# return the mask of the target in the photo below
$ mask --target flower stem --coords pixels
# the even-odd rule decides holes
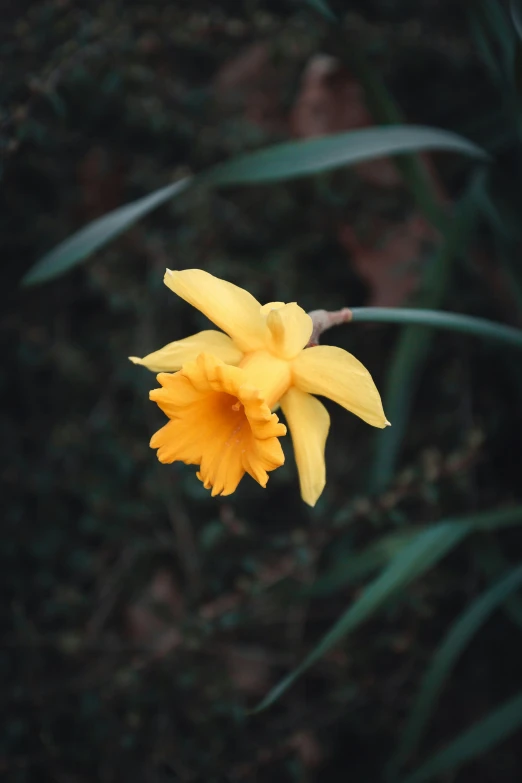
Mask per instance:
[[[513,345],[522,349],[522,330],[494,322],[486,319],[437,310],[405,308],[355,308],[351,310],[352,322],[376,322],[410,324],[454,331],[504,342]]]
[[[313,330],[307,347],[311,347],[318,344],[322,333],[333,326],[350,322],[352,319],[352,311],[347,307],[337,311],[316,310],[308,313],[312,320],[313,326]]]

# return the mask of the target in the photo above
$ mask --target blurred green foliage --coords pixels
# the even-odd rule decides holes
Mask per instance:
[[[297,301],[308,309],[371,305],[376,289],[342,239],[347,224],[370,246],[376,224],[403,225],[416,210],[429,215],[434,233],[428,250],[420,246],[415,290],[403,303],[438,306],[520,327],[522,318],[521,222],[520,44],[508,3],[407,2],[273,2],[261,0],[175,2],[42,0],[34,3],[7,2],[0,31],[2,188],[0,218],[4,264],[2,338],[4,538],[0,551],[3,588],[1,775],[14,783],[117,781],[136,783],[259,781],[386,781],[424,677],[453,629],[493,599],[521,559],[521,529],[479,522],[518,519],[521,497],[520,402],[522,379],[518,352],[463,336],[433,332],[428,340],[390,326],[357,324],[329,332],[328,341],[353,351],[402,405],[400,434],[379,473],[385,441],[356,419],[331,406],[332,432],[327,446],[328,488],[314,511],[301,504],[292,453],[264,490],[246,479],[232,498],[211,500],[188,467],[159,465],[147,442],[163,417],[146,399],[154,377],[126,361],[205,326],[200,315],[173,297],[162,284],[164,267],[201,267],[242,285],[262,300]],[[469,213],[460,211],[470,182],[471,162],[454,155],[417,159],[398,166],[402,177],[382,182],[387,161],[372,171],[341,169],[294,182],[191,191],[151,213],[77,269],[43,286],[20,289],[19,280],[45,252],[90,221],[171,182],[253,149],[307,135],[317,104],[305,114],[306,73],[324,54],[336,59],[334,71],[315,87],[332,131],[349,129],[322,99],[362,112],[352,86],[360,83],[375,123],[410,122],[457,131],[494,156]],[[418,750],[395,766],[394,780],[519,781],[522,773],[520,746],[520,595],[507,592],[458,653]],[[368,615],[266,711],[251,712],[345,618],[377,591],[379,613]],[[389,257],[397,280],[404,271],[400,262]],[[383,590],[391,573],[394,590]]]

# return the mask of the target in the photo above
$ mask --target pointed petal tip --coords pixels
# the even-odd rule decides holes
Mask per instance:
[[[314,395],[324,396],[332,400],[354,414],[373,427],[384,428],[390,424],[385,415],[380,395],[370,373],[359,360],[343,349],[333,346],[319,345],[302,351],[292,364],[294,383],[301,391]]]
[[[387,419],[386,421],[386,426],[392,426],[391,421],[390,423]]]
[[[238,286],[217,277],[202,269],[190,269],[172,270],[167,268],[163,280],[164,284],[177,295],[202,313],[232,338],[240,351],[263,349],[266,329],[265,320],[260,311],[261,305],[252,295]]]
[[[140,365],[143,363],[141,358],[134,356],[129,356],[128,358],[132,363]]]
[[[149,447],[153,449],[159,449],[162,444],[162,438],[160,434],[160,430],[159,430],[151,436],[149,443]],[[162,461],[158,452],[157,457],[160,462]]]
[[[317,503],[323,492],[326,485],[326,478],[317,483],[307,487],[301,487],[301,498],[306,504],[312,508],[316,506]]]

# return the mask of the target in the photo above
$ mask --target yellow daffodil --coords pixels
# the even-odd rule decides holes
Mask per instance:
[[[224,332],[208,330],[169,344],[143,358],[130,357],[132,361],[156,372],[161,388],[150,391],[150,396],[169,418],[169,422],[153,436],[150,444],[161,462],[170,463],[178,460],[199,466],[198,476],[214,496],[232,494],[246,471],[264,487],[270,471],[283,464],[284,458],[278,438],[286,433],[286,428],[272,411],[279,403],[290,429],[299,474],[302,498],[311,506],[315,505],[325,485],[324,449],[331,419],[324,405],[312,395],[328,397],[373,426],[383,428],[388,424],[377,389],[368,371],[355,357],[341,348],[322,345],[307,348],[313,328],[311,317],[295,303],[272,302],[263,306],[245,290],[200,270],[166,271],[164,282],[175,293],[201,311]]]

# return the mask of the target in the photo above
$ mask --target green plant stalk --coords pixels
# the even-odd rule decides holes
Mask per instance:
[[[372,66],[355,41],[349,48],[349,56],[350,64],[363,87],[368,107],[375,120],[380,124],[386,125],[401,124],[406,122],[401,110],[376,70]],[[399,171],[413,196],[418,207],[427,219],[443,233],[447,223],[447,215],[443,205],[424,162],[417,154],[412,154],[399,159],[394,159],[394,164]]]
[[[474,724],[439,752],[432,756],[417,770],[405,779],[402,783],[423,783],[434,779],[441,780],[442,775],[483,754],[507,738],[522,726],[522,693],[519,692],[512,698],[504,702],[480,721]]]
[[[493,584],[467,607],[450,628],[443,641],[433,655],[429,666],[422,680],[421,685],[413,705],[406,725],[401,736],[396,753],[390,764],[389,776],[394,781],[401,766],[413,755],[420,742],[438,698],[458,659],[469,644],[471,640],[498,607],[504,603],[522,584],[522,566],[518,566]]]
[[[475,542],[473,549],[473,558],[476,565],[482,572],[489,582],[496,582],[501,576],[507,572],[511,564],[503,554],[497,539],[494,535],[485,535]],[[522,597],[518,595],[513,595],[506,600],[504,604],[504,611],[509,620],[515,624],[517,628],[522,629]]]
[[[334,23],[338,22],[337,18],[331,10],[328,4],[323,0],[304,0],[309,6],[319,13],[325,18]]]
[[[379,125],[402,124],[406,121],[401,110],[381,78],[377,69],[373,68],[369,60],[363,52],[358,41],[352,36],[347,45],[345,31],[338,25],[337,30],[337,53],[341,60],[347,61],[349,66],[355,73],[364,90],[367,104],[374,119]],[[393,161],[411,192],[418,207],[429,221],[441,231],[445,230],[447,219],[446,210],[424,161],[415,153]]]
[[[301,589],[299,595],[306,597],[325,596],[331,595],[348,586],[359,583],[384,566],[406,545],[421,532],[413,527],[394,532],[377,540],[359,552],[351,553],[337,559],[335,563],[312,584]]]
[[[522,330],[494,322],[487,319],[437,310],[406,308],[368,308],[355,308],[351,310],[353,323],[364,322],[406,324],[452,331],[487,339],[493,339],[522,349]]]
[[[394,161],[421,212],[444,236],[443,244],[437,253],[432,264],[425,272],[420,295],[417,299],[417,304],[429,308],[441,307],[449,281],[451,263],[460,246],[462,234],[469,235],[470,221],[470,203],[483,188],[483,173],[473,179],[469,191],[458,204],[453,219],[444,205],[424,162],[419,155],[412,154]],[[369,482],[369,492],[382,492],[392,477],[405,433],[418,379],[422,370],[423,363],[429,351],[432,335],[427,331],[412,325],[403,330],[398,339],[388,374],[384,397],[387,410],[394,423],[394,428],[379,434]],[[384,83],[356,42],[350,48],[349,61],[365,91],[367,103],[375,119],[382,124],[404,123],[402,112]]]
[[[479,0],[479,2],[472,3],[473,10],[477,15],[479,22],[492,40],[496,40],[497,51],[501,59],[504,74],[508,74],[512,63],[515,38],[515,33],[512,22],[496,0]]]
[[[376,440],[376,450],[369,477],[368,490],[372,493],[380,493],[385,489],[393,476],[407,426],[411,407],[419,378],[432,341],[432,333],[425,327],[430,325],[419,316],[417,321],[409,320],[407,313],[421,312],[405,309],[399,311],[405,314],[403,323],[406,324],[397,341],[385,383],[384,398],[387,415],[394,425],[381,433]],[[443,242],[431,264],[424,273],[421,292],[417,303],[428,309],[438,309],[442,304],[449,280],[453,260],[462,250],[468,240],[477,215],[476,201],[483,187],[483,173],[479,172],[473,179],[466,193],[457,205],[454,216]],[[363,320],[359,310],[358,320]],[[384,318],[384,312],[379,317]]]
[[[518,0],[510,0],[510,13],[506,14],[497,0],[475,0],[470,6],[468,12],[472,33],[483,59],[489,70],[491,78],[499,93],[507,121],[513,123],[520,143],[522,139],[522,114],[520,106],[520,95],[521,91],[520,70],[522,61],[521,28],[522,20]],[[519,149],[519,168],[522,163]]]
[[[258,712],[269,707],[307,670],[343,639],[371,617],[389,601],[397,596],[415,579],[423,574],[470,534],[479,530],[490,530],[522,523],[522,505],[512,508],[480,513],[454,519],[447,519],[423,530],[409,543],[405,545],[375,579],[367,585],[362,593],[332,627],[300,664],[277,684],[252,712]]]

